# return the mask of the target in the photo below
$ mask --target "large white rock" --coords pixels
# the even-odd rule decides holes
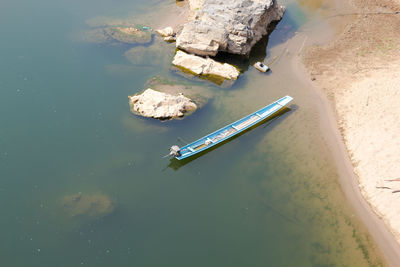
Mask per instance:
[[[196,104],[186,97],[181,94],[176,96],[160,92],[154,90],[150,88],[145,90],[142,94],[138,94],[133,96],[129,96],[129,101],[131,112],[139,114],[146,117],[150,117],[158,119],[166,119],[178,117],[182,117],[186,111],[193,111],[197,109]]]
[[[235,54],[248,55],[253,45],[268,33],[268,26],[272,21],[276,21],[282,18],[285,8],[277,4],[277,0],[237,0],[233,1],[211,0],[189,0],[190,6],[192,10],[195,14],[189,22],[185,24],[181,32],[177,38],[176,46],[181,49],[193,54],[215,56],[220,51],[228,52]]]
[[[194,73],[198,75],[214,75],[230,80],[236,80],[239,75],[239,72],[237,68],[229,64],[225,63],[223,64],[209,58],[205,58],[194,55],[191,55],[181,51],[178,51],[175,56],[172,63],[176,66],[184,68],[189,70]]]

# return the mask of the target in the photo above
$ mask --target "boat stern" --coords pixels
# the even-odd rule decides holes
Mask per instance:
[[[178,157],[181,156],[180,149],[180,147],[176,145],[174,145],[170,147],[169,151],[170,151],[169,155],[174,157]]]

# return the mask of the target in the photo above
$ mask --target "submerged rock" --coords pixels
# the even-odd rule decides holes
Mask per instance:
[[[193,19],[184,25],[182,31],[177,38],[176,45],[177,47],[190,53],[206,56],[214,56],[220,51],[236,54],[244,55],[248,55],[254,44],[267,34],[269,24],[282,18],[284,11],[284,7],[278,6],[276,0],[243,0],[233,1],[211,0],[190,0],[190,4],[191,8],[196,7],[195,15]]]
[[[196,104],[190,99],[180,94],[176,96],[160,92],[154,90],[149,88],[142,93],[134,96],[129,96],[129,100],[130,108],[132,113],[137,113],[143,116],[148,117],[159,119],[168,119],[172,118],[181,117],[187,112],[196,110],[197,108]]]
[[[86,31],[79,34],[78,38],[82,41],[90,43],[112,43],[114,42],[130,44],[147,44],[151,43],[152,39],[152,33],[151,28],[121,21],[109,21],[107,20],[103,21],[98,21],[87,22],[91,28]]]
[[[104,28],[104,34],[107,36],[111,39],[122,43],[135,44],[141,44],[150,43],[151,41],[151,32],[142,28],[143,29],[139,29],[135,27],[106,27],[108,28]]]
[[[240,73],[237,68],[233,66],[226,63],[220,63],[210,58],[205,58],[193,55],[188,54],[182,51],[178,51],[175,56],[172,63],[174,65],[187,70],[197,75],[208,75],[221,77],[228,80],[236,80]]]
[[[114,204],[110,198],[105,195],[100,194],[86,195],[81,193],[77,193],[79,194],[65,196],[62,200],[62,204],[66,211],[69,216],[73,217],[80,216],[101,217],[111,213],[114,209]]]

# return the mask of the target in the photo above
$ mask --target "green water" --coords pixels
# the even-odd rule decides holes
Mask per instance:
[[[147,13],[155,12],[153,7],[174,6],[174,1],[164,3],[155,0],[87,1],[19,1],[3,0],[0,9],[0,238],[0,266],[294,266],[362,266],[383,264],[380,253],[348,204],[340,187],[337,171],[319,123],[320,117],[310,90],[293,75],[290,65],[290,54],[285,53],[275,64],[270,74],[262,75],[241,61],[246,71],[232,87],[220,88],[204,82],[190,81],[203,87],[211,99],[204,107],[183,120],[162,122],[140,118],[129,113],[127,96],[143,90],[147,80],[156,75],[184,83],[189,81],[170,71],[170,55],[174,45],[162,45],[157,39],[148,47],[161,47],[163,58],[146,55],[144,59],[159,60],[158,66],[135,64],[135,53],[128,59],[123,55],[132,47],[117,44],[85,42],[80,39],[94,21],[106,18],[127,19],[145,24]],[[295,98],[291,111],[196,159],[182,162],[162,158],[173,143],[181,144],[176,138],[192,141],[287,94]],[[304,6],[304,1],[287,1],[288,11],[273,33],[249,60],[270,59],[283,53],[291,39],[304,23],[318,16],[319,7],[312,12]],[[106,196],[114,203],[112,212],[97,216],[86,214],[71,217],[62,200],[79,192],[85,196],[97,195]]]

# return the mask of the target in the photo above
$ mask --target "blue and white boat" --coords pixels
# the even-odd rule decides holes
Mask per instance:
[[[169,155],[174,157],[179,160],[187,158],[212,147],[238,134],[270,117],[275,113],[283,108],[290,102],[294,99],[289,96],[285,96],[269,105],[226,126],[191,143],[181,148],[175,145],[170,148],[170,153]]]

